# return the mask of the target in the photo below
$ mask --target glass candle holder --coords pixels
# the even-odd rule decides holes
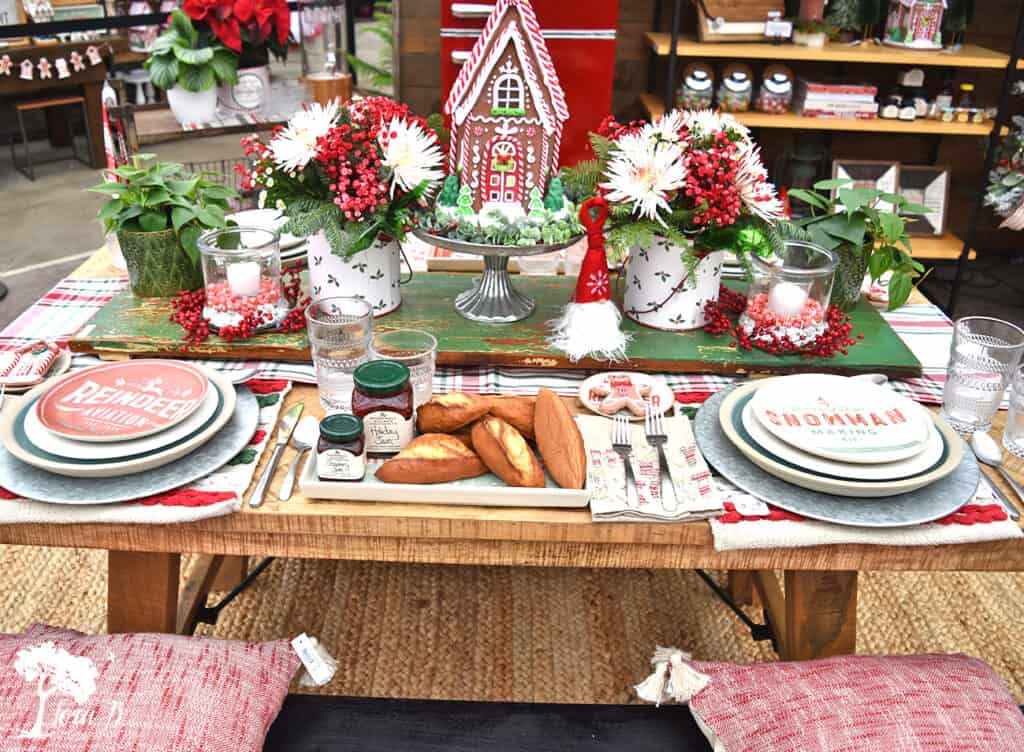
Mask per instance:
[[[799,349],[814,343],[826,328],[826,316],[830,301],[834,273],[837,262],[836,256],[830,251],[812,243],[787,240],[782,256],[765,259],[755,256],[751,257],[753,279],[748,290],[746,307],[740,318],[740,325],[754,341],[767,342],[785,337]]]
[[[289,312],[289,304],[283,290],[278,231],[253,227],[231,227],[204,233],[199,239],[198,244],[201,256],[206,298],[203,314],[213,330],[237,326],[252,313],[259,321],[253,331],[265,331],[279,327]]]
[[[351,97],[352,80],[349,70],[345,34],[346,8],[344,0],[300,0],[298,4],[299,36],[301,48],[302,76],[313,100],[322,104],[338,99],[346,103]]]

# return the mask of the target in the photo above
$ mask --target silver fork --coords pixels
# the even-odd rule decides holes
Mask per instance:
[[[612,442],[612,448],[621,458],[625,468],[624,482],[625,498],[629,504],[628,487],[631,470],[629,459],[632,453],[632,431],[630,421],[623,415],[613,415]]]
[[[664,448],[667,441],[667,435],[664,428],[664,417],[658,405],[657,397],[652,397],[652,401],[647,404],[645,412],[645,434],[647,442],[664,458],[667,468],[669,460]],[[678,507],[678,498],[671,509],[666,506],[664,494],[660,494],[662,508],[667,512],[674,513]]]

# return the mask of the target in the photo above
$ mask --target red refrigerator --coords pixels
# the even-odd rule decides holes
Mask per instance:
[[[533,0],[532,4],[566,96],[570,116],[563,133],[560,152],[560,164],[568,165],[594,156],[589,150],[587,136],[610,113],[614,70],[618,0],[593,0],[585,4],[560,0]],[[458,76],[460,66],[468,57],[494,5],[489,3],[441,1],[442,102],[446,100],[450,88]]]

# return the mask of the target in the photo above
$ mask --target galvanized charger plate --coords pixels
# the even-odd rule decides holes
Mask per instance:
[[[234,413],[226,424],[211,440],[180,459],[155,469],[127,476],[104,478],[75,478],[50,473],[20,461],[4,448],[0,446],[0,486],[21,497],[50,503],[72,505],[99,504],[126,502],[178,488],[205,476],[223,466],[250,443],[258,424],[259,406],[255,397],[248,388],[238,387]]]
[[[934,521],[955,512],[972,498],[977,488],[980,471],[972,453],[967,450],[955,471],[941,480],[916,491],[893,496],[865,499],[835,496],[805,489],[786,482],[762,470],[744,456],[725,435],[719,423],[719,413],[722,403],[734,387],[719,392],[704,403],[698,412],[694,426],[697,443],[706,460],[715,471],[742,490],[779,508],[814,519],[849,526],[888,528],[910,526]]]

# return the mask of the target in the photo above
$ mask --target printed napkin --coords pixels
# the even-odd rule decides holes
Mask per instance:
[[[642,422],[632,424],[633,455],[631,459],[632,476],[627,488],[625,466],[611,445],[612,420],[600,416],[582,415],[576,417],[588,455],[588,488],[591,492],[590,506],[593,521],[682,521],[707,518],[721,513],[723,509],[712,483],[710,472],[695,442],[688,417],[679,414],[664,420],[667,441],[663,450],[669,459],[668,467],[662,467],[657,451],[647,443]],[[641,478],[639,483],[632,482],[632,478]]]
[[[0,524],[44,523],[48,524],[88,523],[163,524],[194,521],[227,515],[240,510],[243,496],[250,483],[264,451],[267,447],[285,396],[292,386],[288,381],[254,380],[245,383],[256,395],[260,408],[258,427],[249,444],[222,468],[187,486],[133,502],[90,505],[59,505],[20,498],[0,488]]]
[[[716,551],[747,549],[782,548],[855,543],[874,545],[915,546],[956,544],[991,541],[1024,537],[1020,525],[1009,518],[995,496],[990,482],[983,475],[974,497],[957,512],[935,522],[900,528],[878,528],[845,526],[812,520],[777,508],[743,492],[721,479],[715,478],[726,511],[710,521]]]

